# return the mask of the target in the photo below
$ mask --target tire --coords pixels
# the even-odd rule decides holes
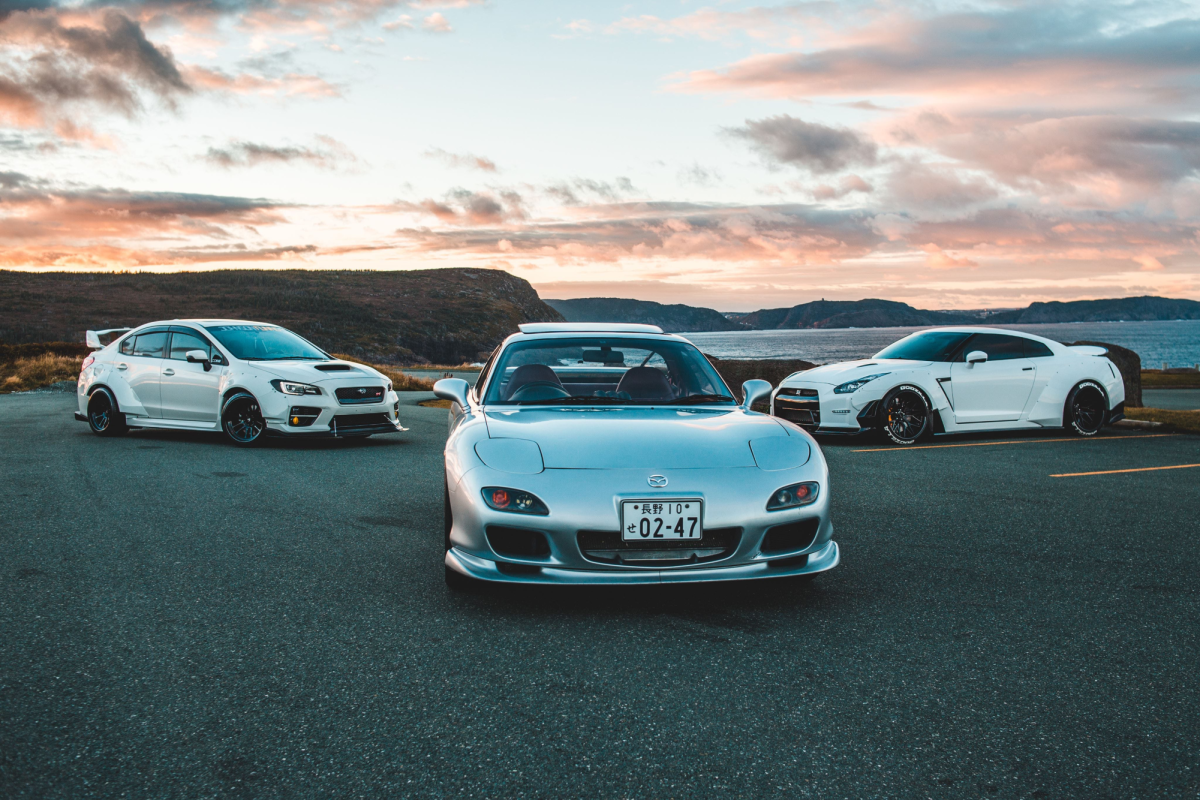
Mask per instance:
[[[447,566],[445,569],[445,584],[452,591],[466,593],[474,593],[478,592],[484,588],[483,582],[460,573]]]
[[[87,408],[88,425],[94,434],[101,436],[114,436],[124,434],[128,429],[124,415],[120,412],[118,404],[113,394],[107,388],[98,388],[90,396]]]
[[[1091,380],[1082,382],[1073,388],[1065,404],[1063,421],[1064,427],[1080,436],[1087,437],[1094,436],[1101,430],[1107,419],[1107,397],[1101,385]]]
[[[881,403],[879,413],[882,432],[894,444],[908,446],[914,444],[927,435],[931,429],[931,413],[929,405],[923,393],[916,387],[909,385],[901,385],[890,391]]]
[[[222,412],[222,428],[228,438],[233,444],[244,447],[254,446],[260,443],[264,437],[266,426],[257,400],[249,393],[240,393],[229,398],[224,405]]]
[[[448,479],[444,478],[444,532],[445,552],[449,551],[451,547],[450,536],[453,524],[452,509],[448,489]]]

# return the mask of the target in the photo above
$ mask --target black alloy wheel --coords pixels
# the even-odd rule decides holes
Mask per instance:
[[[241,446],[252,446],[260,442],[266,429],[265,421],[262,416],[258,401],[250,394],[238,394],[226,402],[222,416],[222,427],[228,438],[235,444]]]
[[[1064,413],[1064,426],[1080,436],[1094,436],[1102,429],[1107,415],[1107,403],[1103,388],[1093,381],[1085,381],[1076,386],[1068,396]]]
[[[881,419],[883,432],[893,443],[904,445],[913,445],[930,431],[930,408],[924,396],[915,386],[899,386],[888,393],[881,405]]]
[[[90,397],[87,409],[87,416],[90,429],[96,434],[102,436],[112,436],[121,434],[127,431],[124,415],[120,412],[115,398],[108,389],[101,388],[94,391]]]

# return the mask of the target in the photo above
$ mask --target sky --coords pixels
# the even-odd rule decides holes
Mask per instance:
[[[513,0],[0,0],[0,268],[27,270],[197,270],[223,268],[500,268],[531,282],[544,298],[628,297],[741,311],[826,299],[889,298],[928,308],[1014,307],[1034,302],[1151,294],[1200,299],[1200,7],[1185,2],[808,2],[767,5],[733,2],[517,2]]]

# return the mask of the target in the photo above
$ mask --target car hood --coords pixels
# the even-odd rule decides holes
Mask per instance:
[[[670,469],[737,467],[756,467],[751,440],[794,439],[787,457],[802,464],[809,458],[809,446],[802,433],[789,431],[772,417],[736,409],[709,410],[702,409],[628,408],[532,408],[485,411],[489,436],[493,439],[520,439],[533,441],[539,446],[546,469],[604,469],[627,468]],[[768,448],[759,446],[760,460]],[[774,457],[783,441],[772,448]]]
[[[907,370],[929,366],[933,362],[895,359],[863,359],[854,361],[843,362],[817,367],[789,377],[780,386],[785,386],[794,382],[799,384],[816,383],[836,385],[874,374]]]
[[[289,361],[250,361],[256,368],[282,379],[312,384],[335,380],[342,382],[355,379],[373,383],[381,379],[386,379],[381,373],[363,364],[340,361]],[[327,367],[333,365],[344,365],[350,369],[325,370],[317,369],[318,366]]]

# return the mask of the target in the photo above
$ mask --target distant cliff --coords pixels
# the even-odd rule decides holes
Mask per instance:
[[[1113,299],[1064,302],[1035,302],[1026,308],[996,313],[987,317],[987,323],[1002,324],[1024,324],[1078,322],[1187,320],[1200,319],[1200,302],[1151,296]]]
[[[561,315],[543,303],[528,282],[503,271],[482,269],[442,269],[406,271],[244,269],[186,273],[32,273],[0,271],[0,343],[64,341],[82,343],[85,329],[134,326],[157,320],[177,318],[232,318],[280,324],[301,334],[324,349],[378,362],[406,364],[433,362],[447,364],[481,360],[522,322],[561,321]]]
[[[747,326],[731,321],[715,310],[678,304],[666,305],[656,302],[616,298],[583,298],[564,300],[544,300],[545,303],[557,311],[569,322],[593,322],[632,323],[658,325],[666,332],[691,332],[745,330]]]
[[[900,302],[875,299],[856,301],[816,301],[788,308],[766,309],[750,313],[739,318],[743,323],[757,329],[839,328],[855,327],[862,328],[936,325],[975,324],[981,320],[977,314],[940,311],[924,311]]]

